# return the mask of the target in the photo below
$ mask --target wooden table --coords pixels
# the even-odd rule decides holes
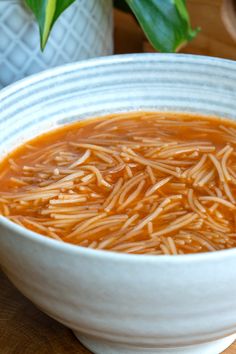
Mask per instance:
[[[33,304],[17,291],[0,270],[0,353],[5,354],[87,354],[91,353],[81,345],[70,330],[55,321],[36,308]]]
[[[47,316],[40,311],[29,301],[15,289],[4,275],[0,272],[0,353],[5,354],[87,354],[91,353],[81,345],[70,330]],[[225,354],[236,354],[236,343],[225,352]]]

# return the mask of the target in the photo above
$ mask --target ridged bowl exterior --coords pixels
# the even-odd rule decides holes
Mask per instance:
[[[114,343],[145,348],[156,348],[181,347],[209,342],[234,334],[236,329],[236,249],[204,254],[177,256],[140,256],[97,251],[61,243],[33,233],[14,224],[0,216],[0,263],[4,271],[17,288],[46,313],[81,334]],[[49,129],[69,122],[114,112],[137,110],[182,111],[222,116],[234,119],[236,115],[236,63],[224,60],[186,55],[137,54],[96,59],[55,69],[24,80],[0,92],[0,157],[22,142]],[[109,354],[121,352],[110,350]]]

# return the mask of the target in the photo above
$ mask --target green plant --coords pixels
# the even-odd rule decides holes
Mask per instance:
[[[196,36],[198,29],[193,30],[191,26],[185,0],[115,0],[115,5],[126,10],[128,9],[132,11],[153,47],[162,52],[174,52],[182,45]],[[75,0],[25,0],[28,5],[35,15],[39,25],[41,41],[41,46],[42,50],[45,48],[51,29],[58,18]]]

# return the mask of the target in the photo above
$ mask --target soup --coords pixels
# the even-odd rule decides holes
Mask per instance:
[[[0,213],[14,222],[36,232],[63,242],[67,242],[85,247],[128,253],[158,255],[168,254],[172,255],[214,251],[236,247],[236,126],[232,121],[192,115],[148,112],[137,112],[117,115],[74,123],[42,135],[23,145],[4,159],[0,167]]]

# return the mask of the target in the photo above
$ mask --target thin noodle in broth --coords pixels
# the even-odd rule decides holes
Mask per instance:
[[[197,116],[184,114],[145,112],[137,112],[116,115],[76,123],[45,134],[23,145],[4,159],[0,166],[0,213],[19,225],[56,240],[86,247],[133,254],[172,255],[216,251],[236,247],[236,130],[234,122],[218,118]]]

